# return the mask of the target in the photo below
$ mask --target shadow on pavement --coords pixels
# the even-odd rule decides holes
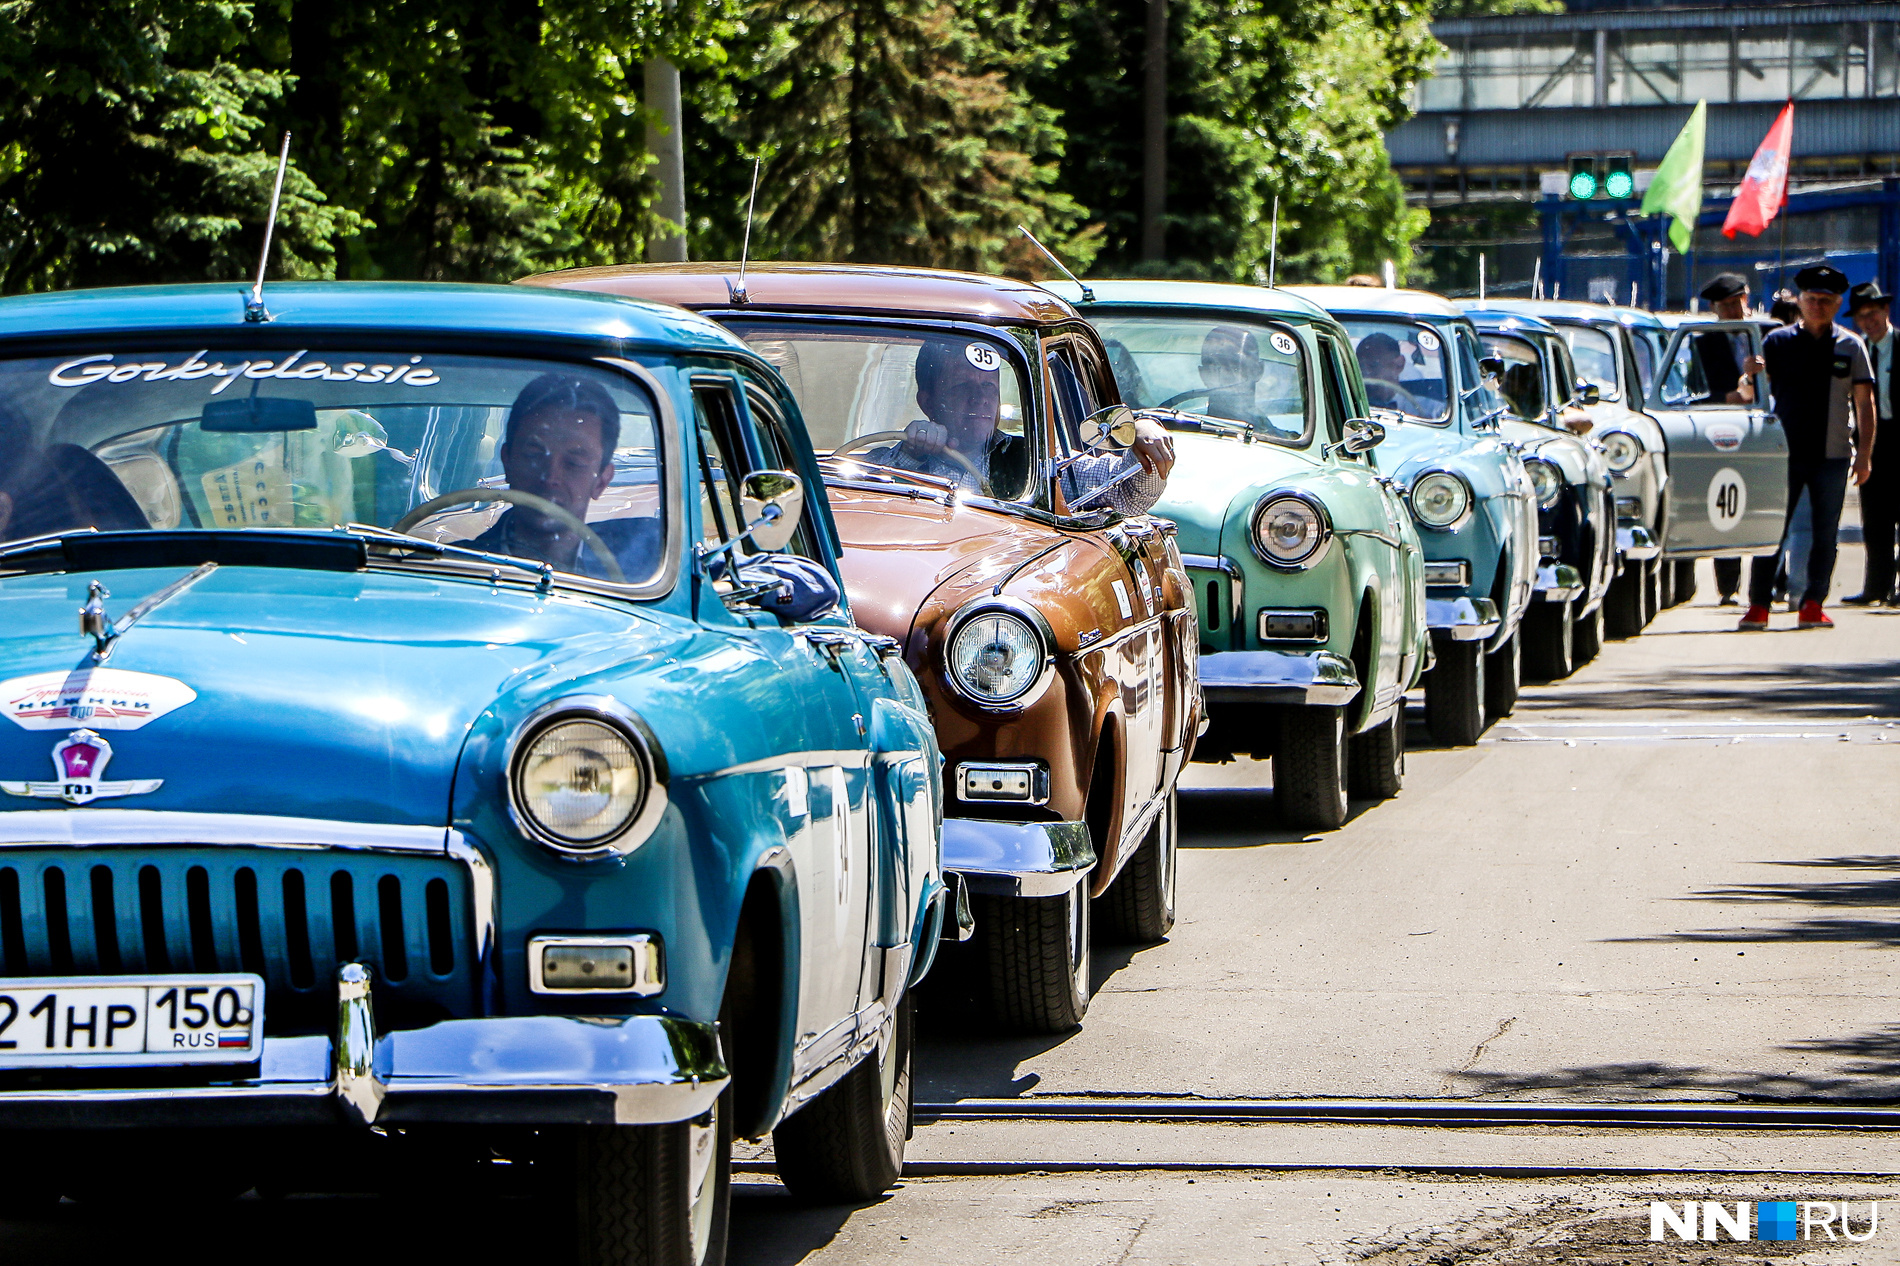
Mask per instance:
[[[1285,829],[1278,823],[1272,791],[1266,788],[1182,788],[1179,792],[1181,824],[1180,849],[1239,849],[1268,845],[1324,842],[1332,833]],[[1351,800],[1347,820],[1348,825],[1381,802]]]
[[[1768,865],[1862,873],[1862,877],[1846,880],[1729,885],[1704,891],[1680,900],[1743,906],[1792,905],[1854,909],[1883,909],[1892,912],[1890,917],[1818,917],[1786,922],[1770,927],[1713,928],[1615,940],[1610,943],[1861,943],[1884,947],[1900,947],[1900,855],[1859,855],[1842,857],[1763,863]]]
[[[802,1204],[783,1187],[775,1183],[746,1181],[736,1175],[733,1181],[728,1261],[736,1266],[792,1266],[830,1244],[847,1221],[859,1210],[873,1207],[881,1201],[855,1205],[823,1206]]]
[[[1711,719],[1802,716],[1836,719],[1900,715],[1900,661],[1890,660],[1849,664],[1778,664],[1756,668],[1734,668],[1668,672],[1637,677],[1620,677],[1602,686],[1578,683],[1568,694],[1544,696],[1535,701],[1541,706],[1568,708],[1586,707],[1592,712],[1695,712]]]
[[[1606,1064],[1533,1073],[1470,1071],[1448,1073],[1448,1081],[1462,1097],[1597,1102],[1714,1100],[1781,1101],[1891,1101],[1900,1097],[1900,1029],[1889,1028],[1878,1033],[1842,1039],[1808,1041],[1781,1048],[1791,1052],[1848,1054],[1883,1057],[1877,1062],[1843,1065],[1835,1074],[1720,1070],[1650,1062]]]

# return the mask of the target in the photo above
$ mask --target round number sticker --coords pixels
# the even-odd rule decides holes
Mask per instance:
[[[1296,344],[1292,337],[1284,333],[1276,331],[1270,334],[1270,342],[1272,347],[1282,355],[1293,356],[1296,351]]]
[[[1437,351],[1439,347],[1439,339],[1434,333],[1428,330],[1418,330],[1416,337],[1417,346],[1426,351]]]
[[[1723,468],[1716,473],[1710,483],[1707,496],[1708,520],[1717,531],[1726,532],[1735,528],[1741,521],[1748,505],[1745,479],[1734,468]]]
[[[965,356],[969,363],[977,369],[988,372],[996,372],[1000,367],[1001,358],[995,349],[987,344],[973,342],[965,346]]]

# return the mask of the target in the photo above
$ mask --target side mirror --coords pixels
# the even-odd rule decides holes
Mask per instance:
[[[1119,450],[1130,448],[1137,438],[1137,416],[1134,410],[1125,405],[1118,404],[1105,407],[1083,420],[1079,428],[1079,439],[1087,448]]]
[[[1481,375],[1488,377],[1502,377],[1506,369],[1505,362],[1501,357],[1493,356],[1487,356],[1480,359],[1478,363]]]
[[[1593,406],[1601,402],[1601,389],[1598,384],[1591,382],[1580,382],[1576,401],[1585,406]]]
[[[1380,445],[1387,437],[1386,427],[1378,421],[1370,419],[1349,419],[1345,425],[1345,434],[1340,446],[1345,453],[1354,454],[1366,452]]]
[[[768,552],[782,551],[796,533],[802,516],[804,493],[802,481],[797,474],[785,471],[756,471],[746,476],[741,485],[741,507],[749,523],[740,536],[749,539],[757,549]]]

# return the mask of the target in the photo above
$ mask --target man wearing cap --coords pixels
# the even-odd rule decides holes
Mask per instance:
[[[1812,265],[1796,275],[1801,321],[1771,332],[1763,342],[1763,355],[1778,416],[1788,443],[1788,506],[1793,507],[1805,492],[1812,515],[1813,539],[1798,622],[1801,629],[1832,628],[1834,623],[1821,609],[1830,585],[1837,549],[1838,524],[1849,477],[1859,486],[1868,480],[1877,434],[1872,371],[1864,342],[1832,321],[1849,286],[1845,275],[1828,265]],[[1778,557],[1756,556],[1750,570],[1750,605],[1739,626],[1743,630],[1766,629]]]
[[[1736,404],[1754,403],[1754,375],[1762,368],[1752,354],[1748,337],[1742,333],[1730,331],[1709,331],[1696,338],[1710,400]],[[1737,273],[1721,273],[1699,292],[1718,321],[1746,321],[1749,290],[1746,279]]]
[[[1900,374],[1895,373],[1895,356],[1900,344],[1890,318],[1891,298],[1874,280],[1854,287],[1849,293],[1849,312],[1866,341],[1875,376],[1874,395],[1879,425],[1885,431],[1887,443],[1873,454],[1870,477],[1860,486],[1860,507],[1865,548],[1865,575],[1862,591],[1841,600],[1850,605],[1900,604],[1900,596],[1895,593],[1896,532],[1900,529],[1900,430],[1887,430],[1900,408]]]

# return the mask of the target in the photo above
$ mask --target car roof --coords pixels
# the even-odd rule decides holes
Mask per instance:
[[[1711,323],[1716,319],[1713,314],[1700,312],[1693,313],[1672,311],[1655,314],[1660,324],[1665,328],[1672,330],[1688,325]]]
[[[690,308],[756,308],[762,311],[844,311],[875,315],[955,317],[989,323],[1043,325],[1077,318],[1075,310],[1059,297],[1032,283],[971,273],[916,267],[770,262],[749,263],[745,279],[746,303],[733,299],[740,267],[732,262],[617,265],[562,270],[523,278],[516,285],[643,297]]]
[[[460,333],[606,341],[675,351],[746,352],[744,345],[706,318],[663,305],[580,295],[539,293],[508,286],[421,282],[320,282],[268,283],[262,298],[273,319],[263,328],[277,334],[301,330]],[[246,330],[243,306],[249,287],[229,282],[62,291],[0,299],[0,339],[39,337],[68,332],[131,334],[186,330]]]
[[[1461,301],[1458,305],[1479,329],[1503,332],[1526,330],[1556,336],[1557,331],[1548,321],[1536,316],[1519,312],[1477,307],[1475,301]]]
[[[1464,315],[1450,300],[1436,293],[1420,290],[1348,285],[1304,285],[1285,288],[1287,292],[1309,300],[1332,313],[1374,314],[1419,317],[1456,318]]]
[[[1652,313],[1643,309],[1626,306],[1562,300],[1522,300],[1498,299],[1489,302],[1494,309],[1539,317],[1550,321],[1600,323],[1607,320],[1631,327],[1644,326],[1655,328],[1662,325]]]
[[[1094,304],[1141,306],[1194,307],[1309,319],[1328,316],[1324,309],[1303,296],[1287,290],[1242,284],[1177,280],[1124,279],[1088,280]],[[1090,304],[1082,302],[1078,284],[1066,281],[1049,281],[1043,286],[1073,303],[1086,315]]]

